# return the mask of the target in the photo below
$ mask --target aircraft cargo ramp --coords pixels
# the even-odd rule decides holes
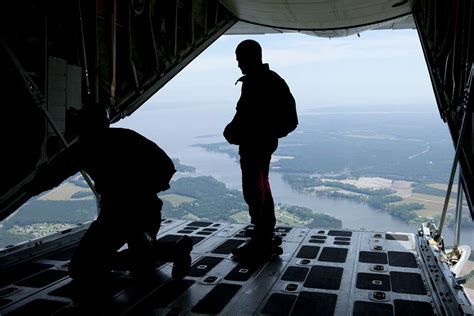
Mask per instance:
[[[169,220],[163,220],[158,239],[165,241],[176,240],[186,233],[194,240],[192,268],[183,281],[172,281],[170,277],[172,267],[170,263],[158,266],[156,272],[158,281],[145,287],[136,285],[126,272],[116,266],[114,283],[115,293],[108,309],[111,315],[182,315],[205,314],[244,315],[260,314],[281,315],[460,315],[472,313],[472,304],[442,258],[441,254],[431,242],[426,226],[417,234],[279,227],[274,230],[283,238],[283,254],[262,265],[243,264],[232,260],[231,249],[246,241],[243,232],[247,225],[216,222]],[[0,315],[69,315],[73,312],[70,279],[67,272],[67,265],[74,249],[70,244],[76,244],[87,225],[83,225],[45,240],[38,240],[8,248],[0,254]]]

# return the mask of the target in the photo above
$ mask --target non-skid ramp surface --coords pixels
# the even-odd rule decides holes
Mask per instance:
[[[220,245],[213,250],[212,253],[217,254],[229,254],[233,251],[232,250],[238,247],[246,241],[243,239],[228,239],[230,240],[226,240]]]
[[[184,235],[188,235],[193,239],[192,266],[184,280],[174,281],[170,278],[172,263],[164,263],[156,266],[156,280],[141,288],[119,264],[115,264],[114,279],[110,285],[113,295],[110,302],[111,308],[116,314],[133,315],[223,314],[231,315],[434,315],[435,311],[432,299],[432,290],[420,262],[417,250],[417,237],[412,234],[297,228],[278,226],[274,232],[282,238],[283,255],[265,263],[240,263],[232,260],[231,250],[247,242],[244,232],[248,225],[180,220],[165,220],[157,239],[164,242],[175,242]],[[73,305],[74,289],[67,273],[67,263],[74,250],[70,245],[64,245],[55,252],[44,253],[42,257],[13,266],[0,271],[0,315],[34,315],[66,314],[74,310]]]
[[[360,253],[359,251],[359,262],[369,263],[380,264],[387,264],[387,255],[386,253],[376,252],[365,251],[361,251]]]
[[[296,256],[298,258],[314,259],[316,258],[319,251],[320,247],[314,246],[302,246],[300,250]]]
[[[65,307],[70,304],[63,302],[57,301],[42,299],[37,299],[31,301],[15,310],[7,314],[13,316],[36,315],[51,315]]]
[[[353,315],[356,316],[364,316],[377,315],[392,316],[393,314],[393,308],[390,304],[382,303],[368,302],[360,301],[356,301],[354,305],[354,310]]]
[[[195,277],[201,277],[205,275],[224,259],[223,258],[206,256],[207,257],[203,257],[196,262],[192,264],[190,271],[188,272],[188,276]]]
[[[170,281],[166,283],[162,286],[153,292],[141,302],[135,305],[129,312],[129,314],[143,315],[151,310],[155,310],[164,308],[185,292],[189,287],[195,283],[195,281],[185,279],[180,281]]]
[[[298,297],[296,301],[295,305],[291,313],[292,316],[301,315],[310,315],[315,312],[319,315],[323,316],[327,316],[334,315],[335,307],[337,300],[337,295],[333,294],[314,292],[301,292]]]
[[[287,268],[285,272],[281,278],[282,280],[287,281],[303,282],[306,278],[310,269],[306,267],[297,267],[291,266]]]
[[[234,281],[238,281],[243,282],[249,280],[252,276],[261,266],[261,264],[257,264],[245,262],[244,263],[240,263],[236,266],[225,276],[225,280]]]
[[[295,302],[297,298],[297,295],[284,294],[280,293],[273,293],[270,297],[262,310],[262,313],[265,314],[282,316],[289,315]]]
[[[238,292],[242,286],[235,284],[222,283],[217,285],[203,298],[196,304],[192,310],[192,312],[196,313],[205,314],[216,314],[220,313],[234,296]]]

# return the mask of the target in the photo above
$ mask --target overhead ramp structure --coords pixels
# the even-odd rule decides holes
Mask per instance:
[[[2,2],[0,13],[0,46],[2,123],[2,153],[0,193],[0,219],[4,219],[31,197],[64,179],[51,171],[65,163],[65,153],[76,143],[84,108],[104,108],[113,123],[131,114],[222,34],[299,32],[315,36],[334,37],[350,35],[373,29],[417,29],[423,49],[441,117],[447,123],[456,149],[451,180],[459,163],[462,173],[461,182],[472,216],[474,191],[472,107],[474,3],[467,0],[441,1],[429,0],[307,1],[193,0],[111,0],[35,1],[24,0]],[[111,307],[113,312],[134,314],[147,313],[299,314],[310,313],[317,307],[320,315],[401,314],[473,315],[472,304],[462,288],[463,279],[454,275],[470,250],[459,246],[450,254],[446,253],[442,241],[442,225],[423,225],[418,232],[381,232],[314,230],[282,227],[276,232],[284,237],[282,258],[254,267],[243,267],[232,260],[225,245],[243,242],[242,224],[190,222],[171,219],[164,222],[159,238],[172,239],[186,233],[192,236],[196,243],[193,253],[193,269],[182,283],[169,282],[170,265],[157,266],[157,274],[164,281],[145,290],[136,288],[126,272],[117,267],[117,289]],[[71,312],[67,261],[88,225],[83,225],[55,235],[0,250],[0,314],[21,315],[33,311],[46,314]]]
[[[195,1],[49,1],[39,4],[35,1],[10,2],[1,6],[0,56],[2,84],[1,90],[5,121],[2,125],[4,135],[9,135],[3,145],[6,161],[1,167],[3,180],[0,186],[0,218],[6,217],[35,193],[35,187],[43,176],[47,177],[50,167],[61,163],[61,159],[75,141],[79,132],[81,110],[85,108],[104,108],[109,113],[110,121],[115,122],[131,114],[237,21],[217,0]]]

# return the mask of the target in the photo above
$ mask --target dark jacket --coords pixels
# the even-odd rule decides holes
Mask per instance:
[[[276,130],[276,123],[278,119],[278,114],[277,109],[280,103],[289,98],[293,98],[289,89],[285,81],[275,72],[269,69],[268,64],[262,64],[260,68],[251,73],[247,74],[240,78],[237,82],[242,82],[241,95],[236,108],[236,113],[233,119],[226,127],[224,131],[224,136],[229,143],[241,146],[238,152],[272,152],[276,150],[278,143],[278,138]]]
[[[168,189],[171,178],[176,171],[172,161],[162,149],[153,142],[133,130],[121,128],[108,128],[101,134],[95,135],[93,139],[84,141],[82,145],[83,147],[81,168],[85,170],[91,177],[94,180],[97,191],[101,194],[108,192],[115,194],[118,192],[140,194],[140,192],[152,192],[157,193]]]
[[[132,130],[121,128],[109,128],[89,135],[83,135],[79,142],[75,144],[53,164],[43,170],[35,179],[30,189],[34,195],[58,185],[65,179],[81,170],[86,171],[92,179],[98,193],[102,195],[109,194],[118,197],[121,193],[125,196],[157,193],[168,189],[171,178],[176,171],[172,161],[160,147],[150,140]]]

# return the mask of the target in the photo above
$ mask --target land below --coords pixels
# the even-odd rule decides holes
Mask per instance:
[[[278,150],[272,156],[271,171],[280,173],[284,182],[301,194],[323,198],[355,201],[406,223],[416,223],[428,221],[438,222],[446,192],[446,185],[453,156],[452,141],[436,115],[428,118],[426,113],[408,113],[376,112],[346,113],[318,113],[300,117],[299,129],[280,141]],[[0,247],[49,234],[83,222],[93,220],[97,214],[95,200],[91,192],[79,176],[67,180],[59,187],[32,199],[11,216],[0,224]],[[183,165],[178,160],[174,160],[180,175],[171,183],[171,189],[158,195],[164,202],[163,217],[243,223],[249,222],[248,212],[241,191],[228,188],[225,184],[209,176],[196,176],[194,167]],[[282,203],[276,203],[276,216],[279,224],[320,228],[342,228],[341,218],[326,215],[332,210],[320,210],[316,204],[310,208]],[[193,138],[202,143],[192,145],[210,152],[224,154],[238,161],[238,147],[222,142],[220,134],[210,133]],[[448,206],[447,224],[452,226],[457,191],[455,185]],[[468,262],[465,273],[469,276],[467,286],[474,288],[474,263]],[[463,228],[474,228],[466,210],[462,222]],[[362,223],[368,228],[372,227],[371,223]]]

